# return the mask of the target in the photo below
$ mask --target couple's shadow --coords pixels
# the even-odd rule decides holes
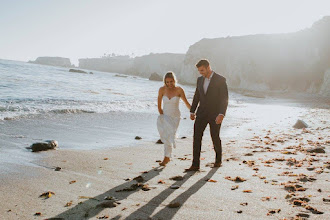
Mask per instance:
[[[138,191],[133,191],[117,192],[126,188],[128,188],[137,181],[133,180],[124,183],[115,187],[111,189],[106,192],[82,202],[68,210],[59,214],[52,218],[49,218],[49,220],[62,219],[89,219],[94,217],[101,212],[105,208],[98,206],[107,196],[111,196],[115,197],[117,202],[125,199],[129,196]],[[173,208],[171,209],[166,206],[162,209],[152,216],[152,218],[157,219],[171,219],[188,199],[202,187],[207,183],[207,179],[210,179],[216,172],[219,168],[214,168],[209,171],[207,175],[203,177],[185,191],[175,198],[169,203],[175,202],[179,202],[181,206],[177,208]],[[124,219],[150,219],[155,209],[161,205],[175,190],[168,187],[156,196],[152,198],[149,202],[133,212],[128,216]],[[158,166],[157,168],[149,170],[148,173],[142,174],[144,180],[143,183],[145,183],[159,175],[163,168]],[[183,180],[177,181],[171,185],[176,185],[181,186],[196,172],[188,172],[183,176]],[[111,219],[118,219],[122,217],[121,215],[117,215]]]

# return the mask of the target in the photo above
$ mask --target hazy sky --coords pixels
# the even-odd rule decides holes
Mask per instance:
[[[322,17],[330,14],[330,0],[193,0],[29,0],[0,0],[0,59],[6,59],[27,61],[42,56],[58,56],[71,58],[71,62],[77,63],[77,58],[94,57],[99,57],[106,53],[145,55],[151,52],[157,53],[162,52],[185,53],[191,45],[203,38],[211,38],[266,33],[279,33],[292,32],[307,28]]]

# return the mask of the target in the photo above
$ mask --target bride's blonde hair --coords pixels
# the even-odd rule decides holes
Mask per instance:
[[[175,84],[177,83],[176,74],[175,76],[174,72],[170,71],[171,72],[167,72],[164,77],[163,82],[164,80],[164,84],[166,87],[166,79],[168,78],[172,78],[173,79]]]

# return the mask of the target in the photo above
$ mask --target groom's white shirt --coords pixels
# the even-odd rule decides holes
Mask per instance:
[[[205,77],[203,78],[205,78],[204,81],[203,87],[204,91],[204,94],[206,94],[208,87],[210,83],[211,79],[214,74],[213,70],[209,78]]]

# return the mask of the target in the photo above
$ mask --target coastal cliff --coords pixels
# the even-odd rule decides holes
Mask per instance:
[[[199,75],[195,67],[195,63],[202,58],[207,58],[210,62],[213,69],[227,78],[228,85],[233,88],[263,91],[271,90],[292,91],[315,93],[322,92],[321,87],[330,87],[330,85],[324,85],[323,81],[326,70],[330,68],[330,17],[328,16],[314,23],[311,28],[292,33],[242,36],[211,39],[203,39],[190,47],[185,57],[181,73],[179,75],[180,81],[189,84],[195,84],[196,80]]]

